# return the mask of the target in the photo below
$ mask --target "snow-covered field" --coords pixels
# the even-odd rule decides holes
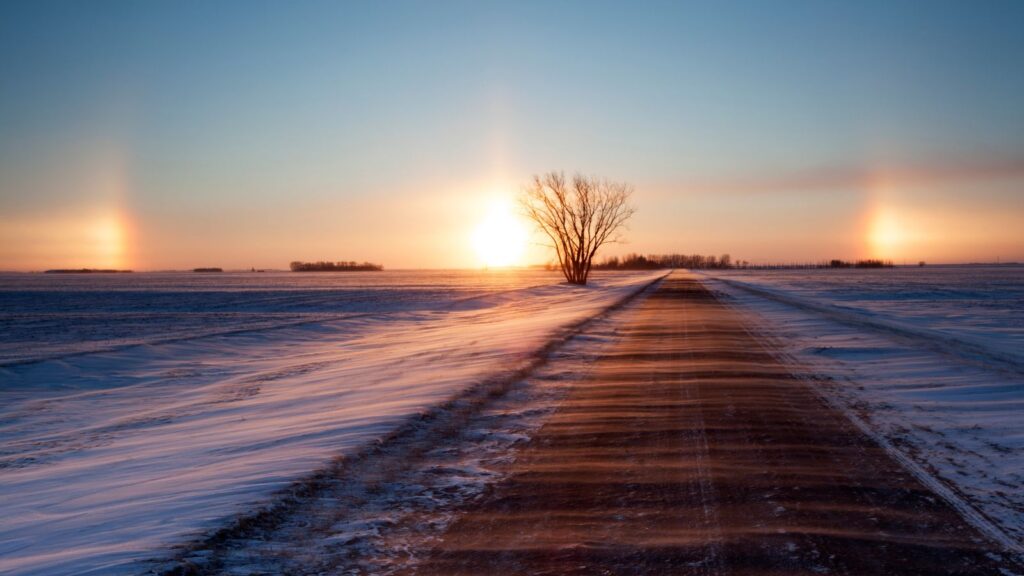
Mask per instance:
[[[391,431],[410,418],[492,374],[512,370],[566,326],[593,315],[658,277],[659,273],[598,275],[587,289],[563,285],[555,274],[543,272],[491,273],[388,272],[364,274],[240,274],[210,275],[157,274],[66,276],[0,275],[0,318],[5,334],[0,355],[0,574],[117,574],[138,571],[139,562],[253,507],[296,478]]]
[[[826,399],[843,409],[940,494],[955,504],[968,519],[1011,549],[1024,553],[1024,396],[1024,266],[937,267],[879,270],[732,271],[708,273],[709,285],[729,295],[732,304],[750,312],[755,329],[765,335],[779,353],[809,367]]]
[[[401,272],[329,274],[155,274],[67,276],[0,275],[0,564],[2,574],[134,574],[174,546],[257,507],[290,482],[370,442],[491,375],[513,372],[563,328],[592,316],[661,274],[600,274],[587,289],[563,285],[554,273]],[[929,267],[922,269],[716,272],[703,277],[735,306],[750,312],[751,324],[780,355],[806,366],[815,386],[980,528],[1012,549],[1024,550],[1024,347],[1024,267]]]
[[[111,349],[127,345],[165,342],[170,340],[350,317],[356,314],[407,311],[442,311],[474,297],[553,283],[557,278],[551,272],[534,271],[466,273],[454,271],[388,271],[363,273],[313,273],[297,274],[285,272],[213,274],[180,273],[43,275],[39,274],[0,274],[0,330],[6,335],[0,343],[0,366],[29,361]]]

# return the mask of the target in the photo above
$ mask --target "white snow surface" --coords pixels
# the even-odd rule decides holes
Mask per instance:
[[[373,276],[380,285],[361,288],[347,276],[340,292],[327,275],[299,281],[328,284],[312,290],[307,286],[235,291],[222,289],[227,280],[201,280],[217,284],[175,292],[181,303],[161,291],[161,281],[142,274],[130,279],[56,279],[62,283],[88,283],[61,294],[39,276],[0,281],[0,317],[12,328],[7,365],[0,372],[0,574],[121,574],[137,572],[141,562],[264,502],[273,493],[336,456],[358,448],[489,375],[515,367],[562,328],[594,314],[660,275],[647,273],[598,275],[590,287],[570,287],[548,273],[513,274],[481,281],[473,273],[440,282],[428,273],[408,273],[399,280]],[[133,336],[121,339],[120,324],[104,326],[101,319],[89,318],[90,333],[101,332],[81,348],[72,341],[49,347],[47,334],[60,332],[61,314],[51,312],[55,300],[67,309],[85,308],[98,299],[122,314],[118,290],[142,321],[131,321]],[[310,316],[264,325],[259,316],[296,308],[296,299]],[[212,307],[246,320],[225,330],[207,317]],[[41,339],[42,353],[33,358],[31,340]],[[125,288],[117,282],[151,283],[143,288]],[[82,326],[81,318],[70,313],[69,325]],[[41,304],[36,312],[24,302]]]
[[[810,368],[817,389],[869,433],[985,533],[1019,555],[1024,547],[1024,394],[1024,267],[1001,266],[874,270],[717,271],[707,274],[710,286],[727,294],[732,304],[750,312],[753,325],[783,355]]]

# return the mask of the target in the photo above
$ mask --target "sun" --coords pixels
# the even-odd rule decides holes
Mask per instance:
[[[520,265],[527,242],[527,232],[525,227],[517,216],[512,212],[507,203],[501,202],[494,202],[488,211],[485,217],[475,229],[472,238],[473,246],[481,263],[487,267],[503,267]]]

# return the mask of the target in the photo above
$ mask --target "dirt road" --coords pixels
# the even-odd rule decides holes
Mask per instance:
[[[901,467],[762,348],[743,328],[742,319],[689,275],[676,274],[628,313],[634,316],[619,344],[601,357],[592,376],[574,387],[558,410],[520,452],[508,475],[455,521],[412,573],[423,575],[604,574],[1006,574],[1019,570],[959,515]]]
[[[744,319],[688,274],[675,273],[656,287],[575,328],[571,335],[539,352],[533,366],[475,389],[358,458],[341,459],[282,493],[280,499],[219,531],[182,547],[171,562],[158,561],[152,574],[306,574],[460,576],[514,575],[825,574],[1024,574],[1019,562],[971,526],[951,507],[818,396],[794,366],[781,364],[744,328]]]

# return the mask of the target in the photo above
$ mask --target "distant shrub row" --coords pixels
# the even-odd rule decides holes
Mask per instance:
[[[383,270],[383,265],[366,262],[359,263],[354,261],[344,262],[343,261],[335,262],[323,261],[311,262],[294,261],[290,263],[290,271],[297,272],[343,271],[379,271]]]
[[[836,268],[883,268],[894,267],[893,261],[885,261],[878,259],[873,259],[859,260],[852,262],[833,259],[827,265],[821,267]]]
[[[50,274],[73,274],[96,273],[131,273],[133,270],[101,269],[82,268],[80,269],[56,269],[46,270],[45,273]]]
[[[891,268],[896,267],[892,260],[871,259],[867,259],[852,261],[847,261],[836,259],[833,260],[809,263],[790,263],[762,264],[745,266],[746,268],[757,269],[834,269],[855,268],[870,269]],[[917,266],[924,266],[925,262],[919,262]]]
[[[708,255],[685,255],[681,254],[649,255],[631,254],[623,257],[613,256],[593,265],[593,269],[606,270],[638,270],[672,268],[704,269],[797,269],[840,268],[890,268],[895,266],[891,260],[869,259],[850,261],[835,259],[828,261],[805,263],[754,264],[744,260],[733,261],[729,253],[720,256]],[[924,266],[925,262],[920,262],[918,266]]]
[[[621,258],[616,256],[607,258],[602,262],[594,264],[593,269],[610,270],[627,270],[673,268],[704,269],[715,269],[732,268],[738,265],[746,265],[742,261],[734,264],[729,254],[724,254],[720,256],[708,255],[684,255],[680,254],[650,255],[630,254]]]

